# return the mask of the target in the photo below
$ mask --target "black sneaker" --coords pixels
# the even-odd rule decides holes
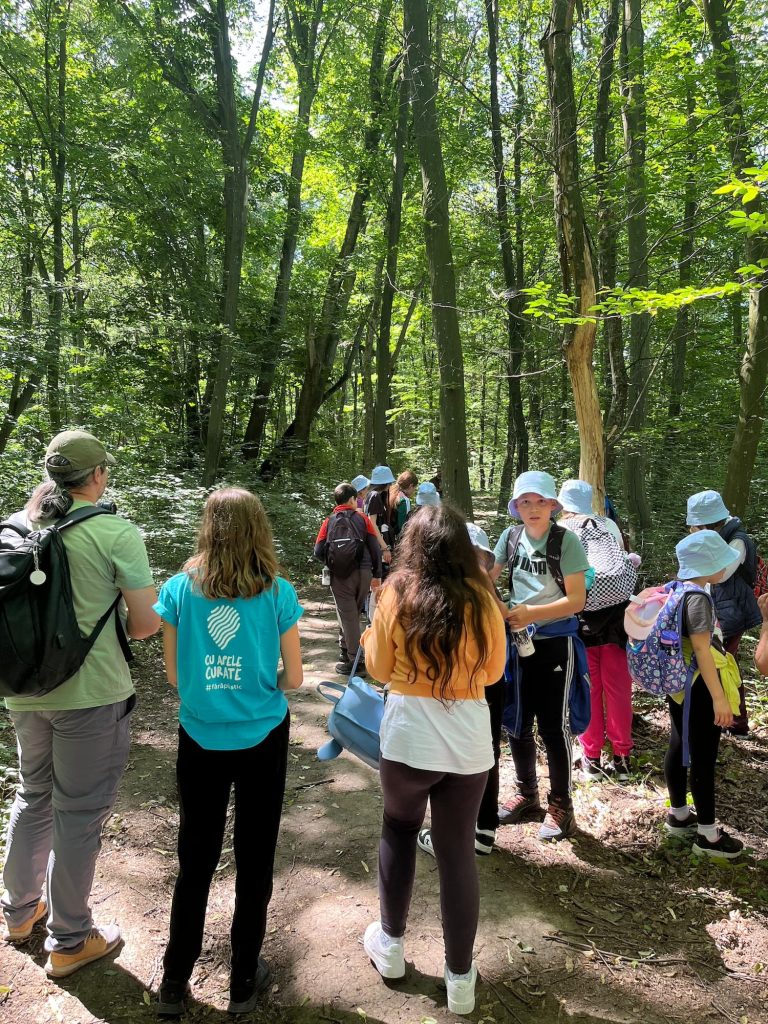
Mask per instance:
[[[689,811],[687,817],[681,820],[676,818],[674,814],[669,812],[663,826],[664,830],[672,837],[683,839],[692,836],[697,832],[698,820],[695,812]]]
[[[697,834],[691,850],[698,855],[704,855],[714,858],[736,859],[744,850],[744,844],[731,836],[724,830],[720,828],[718,838],[715,842],[711,842],[701,833]]]
[[[617,782],[629,782],[632,772],[629,755],[614,755],[613,762],[614,777]]]
[[[518,794],[509,801],[499,806],[498,813],[499,825],[517,824],[529,817],[539,815],[543,809],[540,803],[538,795],[529,796]]]
[[[493,850],[495,842],[495,830],[482,830],[476,827],[475,836],[475,853],[480,856],[490,855]]]
[[[269,985],[272,979],[272,972],[266,961],[260,956],[258,960],[258,965],[255,978],[251,978],[241,982],[230,981],[230,1000],[226,1011],[231,1014],[246,1014],[255,1009],[262,994]]]
[[[336,673],[344,676],[348,676],[351,674],[352,666],[352,662],[345,660],[341,660],[336,663],[335,668]]]
[[[584,781],[595,781],[601,778],[605,778],[605,772],[602,766],[600,757],[593,758],[586,755],[582,755],[581,762],[581,773]]]
[[[178,1017],[184,1014],[186,997],[191,994],[191,988],[189,982],[177,982],[172,980],[164,979],[161,983],[157,994],[155,1008],[158,1015],[164,1017]]]

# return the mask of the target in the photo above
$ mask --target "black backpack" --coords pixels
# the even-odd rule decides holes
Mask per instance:
[[[99,514],[110,514],[108,508],[88,506],[76,510],[53,525],[34,531],[25,525],[23,517],[15,516],[0,525],[0,650],[4,651],[0,665],[0,697],[37,697],[50,692],[70,678],[80,669],[98,636],[113,613],[116,618],[117,635],[127,662],[132,657],[117,611],[120,593],[100,618],[89,636],[82,636],[75,614],[68,560],[60,532]]]
[[[565,594],[565,587],[564,578],[561,567],[561,561],[562,545],[565,528],[553,522],[547,539],[545,555],[549,571],[561,591]],[[513,585],[512,576],[515,557],[524,528],[521,524],[510,531],[507,543],[507,563],[509,571],[509,585],[510,593],[513,593]]]
[[[326,564],[333,575],[342,578],[347,578],[360,567],[366,542],[366,525],[362,516],[356,510],[351,509],[334,513],[329,520],[326,537]]]

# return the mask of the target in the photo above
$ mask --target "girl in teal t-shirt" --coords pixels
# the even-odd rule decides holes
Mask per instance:
[[[285,785],[290,715],[284,691],[298,688],[303,680],[298,623],[302,610],[293,587],[280,576],[269,522],[259,499],[248,491],[231,487],[211,493],[204,508],[196,554],[162,588],[155,608],[163,620],[165,665],[169,683],[178,689],[180,698],[177,779],[180,806],[179,869],[172,902],[170,932],[157,1004],[159,1014],[181,1015],[193,968],[201,951],[209,888],[221,854],[229,795],[234,788],[234,854],[237,867],[235,908],[231,930],[230,1013],[250,1013],[271,978],[269,967],[260,955],[272,887],[273,866]]]

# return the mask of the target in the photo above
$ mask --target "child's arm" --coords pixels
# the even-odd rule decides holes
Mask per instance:
[[[754,658],[757,669],[763,675],[768,675],[768,594],[763,594],[758,599],[758,603],[763,619],[759,640],[755,653]]]
[[[568,617],[577,614],[583,610],[586,600],[585,571],[581,571],[564,576],[565,595],[554,602],[537,606],[525,604],[521,604],[507,611],[506,618],[512,628],[518,630],[536,621],[548,621]]]
[[[280,636],[280,651],[284,667],[278,672],[277,681],[278,688],[283,691],[297,689],[303,684],[303,671],[298,624],[296,623]]]
[[[177,687],[178,683],[177,660],[177,629],[164,620],[162,624],[163,632],[163,647],[164,659],[167,681],[172,687]]]
[[[708,632],[690,633],[690,639],[701,676],[712,698],[715,724],[722,727],[730,727],[733,723],[733,715],[727,698],[723,689],[711,651],[711,634]]]

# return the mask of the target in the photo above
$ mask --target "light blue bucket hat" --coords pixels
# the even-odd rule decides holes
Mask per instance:
[[[557,498],[556,484],[552,476],[546,472],[536,471],[530,471],[522,474],[515,480],[512,498],[508,505],[508,511],[513,517],[520,518],[517,508],[517,499],[527,493],[532,493],[544,498],[554,500],[557,504],[552,513],[553,515],[562,510],[562,506]]]
[[[371,473],[370,482],[371,485],[383,485],[393,483],[395,479],[390,468],[385,465],[376,465]]]
[[[356,490],[359,493],[370,485],[371,481],[365,475],[361,474],[351,479],[351,484]]]
[[[712,489],[696,493],[688,498],[686,523],[690,526],[709,526],[730,518],[730,513],[726,507],[720,494]]]
[[[564,511],[590,516],[594,513],[592,508],[593,488],[588,482],[578,479],[571,479],[563,482],[558,495],[558,499]]]
[[[441,499],[436,487],[432,482],[427,481],[420,484],[417,489],[415,500],[417,506],[423,506],[427,505],[434,506],[441,506]]]
[[[740,559],[740,552],[726,543],[717,531],[704,529],[689,535],[677,544],[675,549],[679,566],[678,579],[687,580],[715,574],[727,568]]]
[[[466,525],[472,545],[486,552],[492,553],[492,551],[487,533],[479,526],[469,521]]]

